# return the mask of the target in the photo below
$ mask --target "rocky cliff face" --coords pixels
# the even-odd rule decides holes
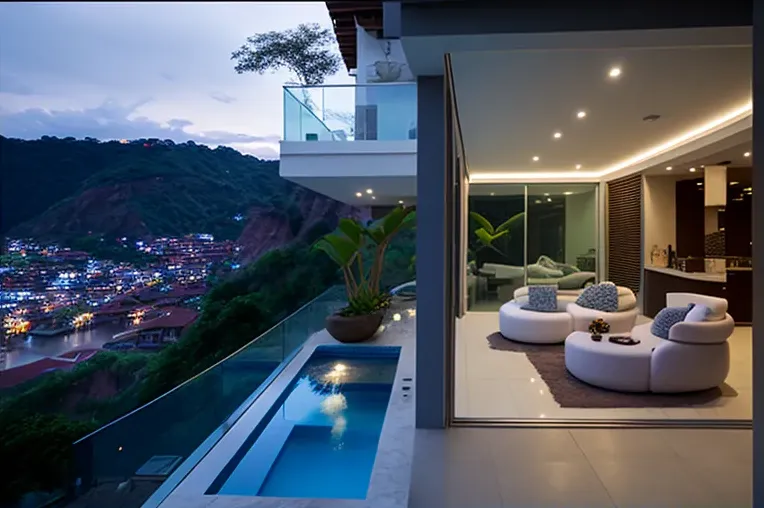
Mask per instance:
[[[252,262],[268,251],[294,242],[303,239],[308,232],[323,220],[329,228],[335,228],[340,218],[347,217],[364,221],[370,219],[370,213],[368,209],[360,209],[334,200],[322,195],[300,187],[294,194],[294,202],[299,212],[300,221],[296,221],[283,210],[275,210],[271,208],[253,207],[249,212],[246,225],[238,240],[242,248],[241,256],[244,263]],[[295,228],[295,222],[299,222],[299,227]]]

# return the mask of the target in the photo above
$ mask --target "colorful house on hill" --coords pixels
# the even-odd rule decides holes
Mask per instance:
[[[105,349],[119,349],[118,344],[131,344],[139,348],[154,348],[177,341],[185,329],[193,323],[199,315],[195,310],[178,307],[163,308],[158,316],[143,322],[131,329],[114,336],[114,340],[104,345]]]

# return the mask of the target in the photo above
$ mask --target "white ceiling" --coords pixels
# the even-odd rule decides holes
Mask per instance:
[[[575,176],[577,163],[582,165],[580,173],[604,171],[634,156],[715,120],[720,116],[751,102],[752,47],[687,47],[668,49],[624,49],[476,51],[451,54],[455,92],[469,173],[517,173],[566,172]],[[615,65],[623,70],[619,79],[608,78],[608,71]],[[656,122],[646,122],[642,118],[653,114],[661,116]],[[580,109],[588,114],[581,120],[575,116]],[[562,132],[561,139],[553,139],[553,132]]]
[[[676,176],[692,178],[702,176],[704,167],[714,165],[723,165],[729,167],[753,167],[753,161],[752,140],[747,141],[721,150],[711,150],[704,152],[695,152],[646,169],[643,174],[662,176]],[[692,167],[695,171],[691,172]]]

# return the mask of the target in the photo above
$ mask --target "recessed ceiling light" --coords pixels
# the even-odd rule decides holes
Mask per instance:
[[[696,168],[692,167],[690,169],[689,167],[689,172],[696,172]]]
[[[539,156],[535,156],[531,159],[535,162],[539,161]]]
[[[612,67],[609,71],[608,76],[611,78],[617,78],[620,76],[622,72],[620,67]]]
[[[399,200],[398,203],[399,204],[404,204],[404,201],[403,200]]]
[[[586,111],[580,110],[582,111],[578,111],[576,116],[580,119],[585,118],[587,115]]]
[[[668,166],[664,169],[668,170],[666,171],[670,171],[674,168],[672,166]]]
[[[356,197],[362,197],[362,193],[360,192],[356,192]]]
[[[705,168],[705,165],[700,165],[700,168],[703,169]]]
[[[551,198],[547,198],[547,202],[552,202],[552,199]]]
[[[702,186],[703,184],[703,182],[697,182],[698,187],[699,186]]]
[[[547,193],[544,193],[544,196],[548,196],[551,194]]]
[[[560,139],[562,137],[562,133],[560,132],[555,132],[553,135],[554,138],[556,139]]]
[[[374,200],[377,198],[374,196],[370,197]]]
[[[574,193],[571,191],[568,191],[564,192],[564,195],[571,195]]]
[[[576,170],[580,170],[582,167],[582,165],[580,164],[576,164],[575,167]]]
[[[368,194],[372,194],[373,192],[373,190],[369,188],[370,189],[366,189],[366,193]]]
[[[490,195],[493,196],[495,195],[495,192],[490,192]]]
[[[543,202],[539,199],[537,199],[536,201],[535,199],[535,204],[539,204]]]
[[[746,152],[742,155],[744,155],[744,157],[750,157],[750,152]]]
[[[729,184],[730,186],[737,185],[740,183],[736,181],[731,181],[733,182],[729,182]]]

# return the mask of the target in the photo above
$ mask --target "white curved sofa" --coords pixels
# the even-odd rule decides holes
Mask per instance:
[[[591,341],[589,335],[581,331],[571,334],[566,340],[565,351],[566,367],[576,377],[592,385],[620,391],[636,392],[679,393],[709,389],[721,385],[729,374],[730,361],[728,339],[734,331],[734,321],[727,311],[727,302],[723,299],[687,293],[669,293],[666,298],[668,307],[686,306],[690,303],[706,305],[711,311],[704,322],[678,322],[669,329],[668,340],[651,334],[652,323],[647,323],[634,327],[631,333],[632,338],[639,340],[640,344],[633,346],[621,346],[608,343],[605,338],[600,342]]]
[[[676,393],[709,389],[721,385],[729,374],[730,364],[730,356],[728,339],[734,331],[735,324],[733,319],[727,312],[727,303],[726,299],[688,293],[668,293],[666,307],[680,307],[692,303],[706,305],[711,311],[704,322],[681,322],[674,325],[669,329],[668,340],[657,338],[650,331],[651,323],[635,327],[632,332],[632,337],[639,340],[656,338],[660,342],[653,350],[650,367],[650,391],[662,393]]]
[[[544,343],[548,344],[564,342],[567,336],[573,331],[587,331],[591,320],[602,317],[611,324],[612,333],[626,333],[631,331],[637,316],[636,299],[630,289],[619,287],[619,309],[623,308],[624,312],[608,313],[583,308],[574,303],[584,289],[559,289],[557,293],[557,312],[540,312],[521,309],[528,301],[528,285],[514,291],[514,298],[499,309],[499,328],[502,335],[506,338],[520,342],[531,343]],[[571,311],[571,306],[575,306],[573,310],[579,314],[574,315]]]
[[[572,318],[564,309],[564,304],[558,304],[558,312],[541,312],[525,310],[521,308],[524,303],[513,300],[502,305],[499,311],[499,329],[502,336],[515,341],[528,343],[549,344],[565,342],[566,337],[572,332]]]
[[[568,304],[566,311],[571,314],[573,321],[573,327],[574,331],[588,331],[589,324],[596,319],[604,319],[610,326],[610,333],[618,334],[621,333],[629,333],[634,326],[638,315],[637,302],[635,295],[630,289],[624,287],[618,286],[618,310],[615,312],[606,312],[582,307],[575,302]]]

